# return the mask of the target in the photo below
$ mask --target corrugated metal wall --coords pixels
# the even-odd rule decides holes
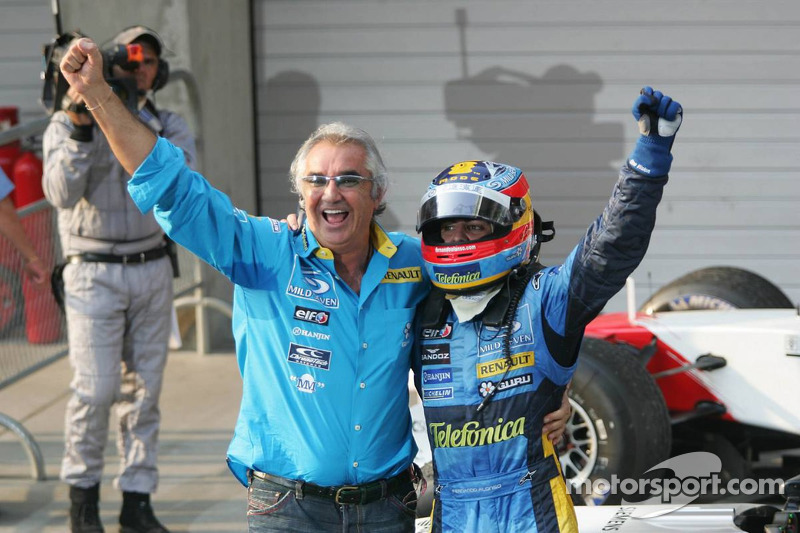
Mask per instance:
[[[686,120],[674,149],[675,163],[649,254],[635,274],[640,304],[652,290],[688,271],[708,265],[731,265],[760,272],[800,302],[800,283],[796,274],[800,260],[800,136],[797,129],[800,98],[800,2],[656,0],[467,1],[256,0],[255,18],[262,212],[274,216],[293,211],[295,202],[287,193],[287,166],[299,144],[317,124],[338,119],[367,129],[379,142],[394,180],[384,221],[387,227],[412,233],[417,202],[428,181],[443,167],[463,159],[490,158],[522,166],[533,183],[536,207],[546,219],[555,219],[559,237],[542,249],[545,263],[559,263],[602,207],[615,179],[616,170],[632,147],[638,132],[628,110],[642,85],[650,84],[676,97],[686,106]],[[622,309],[624,299],[620,296],[608,308]]]
[[[56,34],[54,18],[48,0],[0,0],[0,106],[18,106],[20,122],[45,116],[44,108],[38,103],[42,92],[40,77],[42,67],[42,46],[52,40]]]

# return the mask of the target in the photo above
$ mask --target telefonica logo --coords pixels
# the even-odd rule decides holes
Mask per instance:
[[[435,276],[438,283],[445,284],[460,284],[472,282],[480,279],[480,272],[473,272],[465,274],[460,274],[456,273],[452,274],[436,273]]]
[[[506,420],[499,418],[494,426],[486,427],[481,427],[480,423],[476,421],[467,422],[460,427],[455,427],[451,424],[447,424],[443,422],[429,423],[430,434],[433,438],[433,446],[437,448],[474,447],[506,441],[524,434],[525,417],[521,417],[514,420]]]

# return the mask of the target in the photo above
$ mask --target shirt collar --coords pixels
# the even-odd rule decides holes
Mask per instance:
[[[312,255],[320,259],[333,259],[333,254],[331,250],[320,245],[313,233],[308,227],[306,222],[297,234],[296,239],[298,255],[304,258],[306,258]],[[403,235],[391,235],[384,230],[377,222],[373,221],[370,230],[370,236],[372,244],[376,252],[390,259],[397,252],[397,248]]]

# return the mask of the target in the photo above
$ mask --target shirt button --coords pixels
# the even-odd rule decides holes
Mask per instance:
[[[358,467],[358,463],[357,461],[353,463],[353,467],[356,468]]]
[[[354,428],[356,431],[360,431],[361,429],[361,425],[358,425],[358,424],[354,426]]]
[[[366,342],[362,344],[362,348],[366,349],[368,346],[368,342],[367,344]]]
[[[360,385],[359,385],[361,389],[365,389],[366,385],[364,382],[361,382]]]

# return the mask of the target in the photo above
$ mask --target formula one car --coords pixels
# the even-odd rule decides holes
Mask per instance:
[[[575,485],[589,486],[591,479],[636,478],[669,457],[696,451],[711,452],[720,458],[722,479],[743,479],[753,477],[752,465],[763,452],[800,448],[800,320],[800,312],[774,284],[751,272],[729,267],[712,267],[690,273],[661,288],[636,312],[602,314],[588,326],[570,392],[573,413],[560,454],[564,475]],[[619,503],[622,495],[594,490],[580,494],[586,504]]]

